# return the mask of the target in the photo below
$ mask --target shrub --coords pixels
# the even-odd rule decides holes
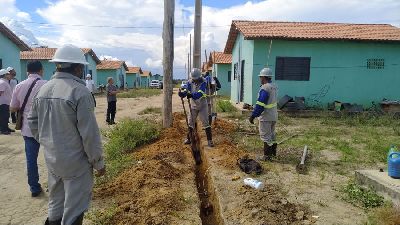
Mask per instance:
[[[231,103],[229,100],[217,100],[217,112],[236,112],[237,110]]]

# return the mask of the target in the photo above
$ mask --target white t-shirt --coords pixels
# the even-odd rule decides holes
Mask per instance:
[[[93,93],[94,89],[94,81],[92,80],[86,80],[86,87],[87,87],[89,91]]]
[[[11,79],[9,82],[9,83],[11,87],[11,88],[13,92],[15,88],[18,83],[19,82],[15,79]]]

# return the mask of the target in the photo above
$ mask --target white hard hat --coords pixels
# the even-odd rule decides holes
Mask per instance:
[[[201,78],[201,73],[200,69],[196,68],[193,68],[191,72],[191,78],[194,80],[199,80],[197,79]]]
[[[263,68],[260,72],[259,77],[273,77],[272,70],[269,68]]]
[[[0,72],[0,76],[2,76],[8,73],[9,72],[5,69],[1,69]]]
[[[91,78],[92,77],[91,74],[87,74],[86,77],[87,78]]]
[[[73,45],[68,44],[68,45],[61,46],[63,47],[57,49],[51,61],[49,62],[60,63],[73,63],[82,64],[86,65],[89,64],[86,60],[83,52],[81,49]]]
[[[10,67],[9,67],[5,70],[8,72],[11,72],[9,71],[14,70],[14,68]]]

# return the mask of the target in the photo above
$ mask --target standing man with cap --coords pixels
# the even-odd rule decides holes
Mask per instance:
[[[276,123],[278,119],[277,104],[277,89],[276,85],[271,82],[273,77],[271,68],[265,68],[260,71],[259,78],[260,78],[261,86],[255,108],[250,118],[249,119],[250,123],[254,124],[254,119],[259,116],[259,131],[261,140],[264,142],[264,155],[261,159],[264,161],[269,161],[276,156],[277,146],[275,129]]]
[[[86,77],[86,86],[88,89],[92,94],[95,105],[96,108],[96,101],[93,93],[95,89],[95,85],[93,79],[92,81],[92,77],[91,74],[87,74]]]
[[[28,182],[30,189],[32,197],[38,197],[42,191],[41,185],[39,182],[39,175],[37,161],[40,145],[34,138],[29,128],[28,121],[28,116],[31,110],[32,102],[34,97],[40,89],[46,82],[45,80],[42,80],[43,71],[43,67],[40,61],[30,61],[27,65],[28,78],[17,85],[13,93],[11,102],[10,107],[11,112],[16,112],[19,110],[22,116],[22,121],[21,133],[23,137],[25,145],[26,160],[27,168]]]
[[[16,72],[13,67],[8,67],[6,70],[10,73],[11,77],[11,80],[9,81],[10,87],[11,85],[12,92],[14,92],[14,90],[18,83],[18,80],[16,78]],[[12,123],[14,123],[15,125],[16,121],[16,112],[11,112],[11,115]]]
[[[195,123],[197,119],[197,116],[199,116],[206,133],[207,138],[209,147],[214,147],[212,139],[212,132],[211,127],[208,120],[208,107],[206,91],[207,87],[207,81],[201,76],[201,72],[198,68],[194,68],[191,73],[191,79],[187,83],[185,88],[179,90],[179,96],[182,98],[186,97],[191,100],[192,105],[191,112],[189,115],[189,125],[191,130],[195,129]],[[184,144],[190,144],[189,134]]]
[[[1,69],[0,72],[0,134],[7,135],[9,135],[9,133],[15,130],[11,130],[8,126],[9,119],[10,115],[10,111],[9,107],[11,100],[12,94],[12,90],[9,81],[11,78],[11,76],[6,69]]]
[[[95,118],[93,97],[81,79],[84,71],[84,65],[88,64],[81,49],[72,45],[64,45],[55,52],[52,62],[56,64],[56,72],[50,81],[44,84],[34,99],[31,112],[28,118],[29,125],[33,135],[44,148],[44,153],[48,171],[49,206],[48,213],[48,218],[45,224],[54,225],[82,225],[84,214],[87,210],[91,201],[93,182],[93,168],[97,171],[97,176],[105,175],[105,167],[99,129]]]

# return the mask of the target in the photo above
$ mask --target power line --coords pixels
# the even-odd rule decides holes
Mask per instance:
[[[102,25],[95,25],[75,24],[55,23],[36,22],[34,21],[15,21],[22,23],[33,24],[51,26],[65,26],[78,27],[99,28],[103,28],[124,29],[163,29],[163,27],[161,26],[122,26]],[[230,26],[232,25],[228,24],[230,25],[213,25],[203,26],[201,27],[208,28],[231,27]],[[174,26],[174,29],[192,29],[195,27],[193,26],[188,26],[182,25],[184,26]]]

